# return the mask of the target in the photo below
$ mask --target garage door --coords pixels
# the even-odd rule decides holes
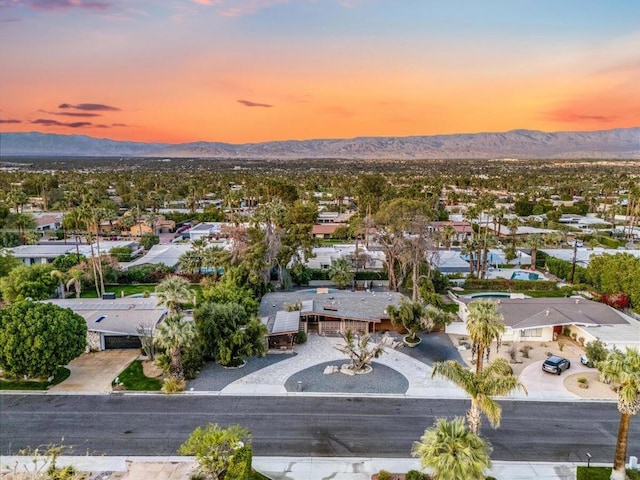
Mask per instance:
[[[105,349],[141,349],[141,343],[139,337],[135,336],[104,336],[105,344]]]

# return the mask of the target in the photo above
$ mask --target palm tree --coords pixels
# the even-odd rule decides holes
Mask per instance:
[[[485,414],[493,428],[497,428],[500,424],[502,408],[492,397],[507,395],[517,389],[521,389],[526,393],[526,389],[513,373],[511,368],[505,359],[499,358],[490,364],[478,374],[468,370],[456,361],[436,362],[434,366],[432,376],[439,375],[453,382],[465,391],[471,398],[471,407],[467,413],[467,421],[472,432],[479,435],[481,422],[481,413]]]
[[[73,286],[75,292],[76,298],[80,298],[81,294],[82,286],[82,280],[84,276],[84,273],[81,268],[74,267],[67,272],[69,278],[67,279],[66,288],[69,289]]]
[[[192,294],[189,282],[183,278],[176,276],[171,276],[164,279],[161,283],[156,286],[155,290],[158,305],[166,305],[170,315],[177,314],[180,310],[182,305],[189,302],[192,298]]]
[[[531,249],[531,269],[534,270],[536,269],[536,265],[537,253],[538,249],[544,246],[545,244],[543,237],[539,234],[533,234],[528,237],[526,245]]]
[[[58,279],[59,283],[59,292],[62,299],[66,298],[66,288],[68,277],[68,273],[60,270],[52,270],[50,273],[51,277]]]
[[[488,361],[490,351],[490,345],[495,339],[499,346],[501,335],[506,330],[503,322],[503,317],[498,311],[498,303],[490,301],[473,301],[468,307],[469,313],[467,319],[467,328],[471,340],[473,344],[473,353],[476,357],[476,373],[479,374],[482,370],[485,353]]]
[[[183,348],[191,344],[194,340],[196,336],[196,330],[193,322],[183,321],[182,317],[178,314],[167,317],[157,328],[155,338],[156,344],[167,352],[171,360],[169,372],[170,376],[180,380],[184,380],[184,373],[181,356]]]
[[[337,258],[332,264],[328,272],[330,280],[335,283],[338,288],[343,289],[352,282],[355,277],[353,268],[350,262],[344,258]]]
[[[456,235],[456,231],[454,227],[450,224],[446,224],[442,230],[441,234],[444,241],[445,247],[448,250],[452,249],[451,248],[452,240],[455,236]]]
[[[627,347],[625,352],[618,350],[611,351],[606,359],[597,365],[604,379],[618,385],[618,409],[621,415],[618,432],[613,467],[610,480],[622,480],[626,479],[625,463],[627,452],[629,424],[632,416],[636,415],[640,410],[640,354],[637,349]]]
[[[417,344],[420,340],[417,334],[423,327],[422,319],[424,311],[422,304],[418,302],[411,302],[403,300],[397,308],[394,304],[387,307],[387,312],[393,325],[401,325],[407,332],[406,342],[412,344]]]
[[[420,459],[422,467],[432,469],[431,478],[435,480],[484,480],[484,471],[492,466],[490,455],[492,448],[488,443],[466,427],[463,419],[458,417],[450,421],[444,418],[437,419],[433,427],[425,431],[419,442],[415,442],[412,451],[412,455]]]
[[[516,242],[516,238],[518,229],[520,225],[520,221],[518,217],[514,217],[510,219],[509,219],[507,223],[507,226],[512,237],[512,242],[515,247]]]

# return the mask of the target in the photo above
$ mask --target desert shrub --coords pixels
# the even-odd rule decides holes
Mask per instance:
[[[184,391],[187,383],[183,380],[176,377],[169,377],[164,380],[162,391],[168,394],[178,393]]]
[[[597,339],[596,340],[588,343],[585,348],[585,352],[589,361],[595,365],[599,362],[606,360],[609,352],[604,343],[601,340]]]
[[[520,350],[521,355],[522,353],[523,358],[529,358],[529,352],[532,348],[532,347],[528,345],[524,345]]]
[[[248,480],[252,471],[252,449],[251,445],[246,445],[235,450],[231,458],[227,469],[224,473],[224,480]]]
[[[562,335],[569,337],[571,333],[570,327],[566,326],[562,328]]]
[[[393,475],[389,472],[385,470],[381,470],[378,472],[377,479],[380,480],[393,480]]]
[[[302,331],[298,331],[295,337],[295,343],[297,344],[301,344],[306,343],[307,339],[307,335],[306,332]]]
[[[577,340],[577,334],[576,332],[572,332],[571,334],[571,338],[575,341]]]
[[[405,480],[425,480],[425,475],[421,472],[417,470],[409,470],[405,476]]]
[[[517,349],[514,344],[514,346],[510,346],[512,347],[508,350],[508,353],[512,361],[515,362],[517,359]]]
[[[577,380],[577,382],[582,384],[586,384],[588,383],[588,379],[585,377],[579,377]]]
[[[584,346],[585,338],[583,337],[579,337],[577,340],[580,345],[583,346]]]

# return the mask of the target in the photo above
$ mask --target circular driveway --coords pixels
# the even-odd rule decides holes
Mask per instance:
[[[568,391],[564,385],[564,378],[569,375],[576,373],[589,372],[591,370],[580,363],[572,360],[570,369],[563,372],[559,375],[549,373],[542,370],[543,359],[532,363],[523,370],[519,377],[520,381],[524,384],[529,393],[529,398],[553,400],[556,399],[560,400],[577,399],[580,397]],[[518,393],[513,396],[520,397],[525,395]]]

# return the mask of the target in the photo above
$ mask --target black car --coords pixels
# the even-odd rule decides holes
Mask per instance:
[[[562,357],[556,356],[551,356],[546,359],[542,365],[542,370],[547,372],[556,374],[560,375],[563,370],[567,370],[571,367],[570,361]]]

